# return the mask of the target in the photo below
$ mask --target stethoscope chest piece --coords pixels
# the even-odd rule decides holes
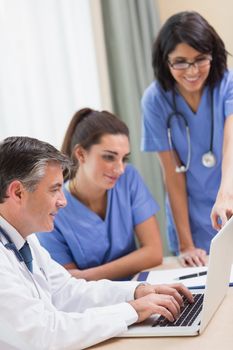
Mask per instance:
[[[203,154],[202,159],[202,163],[205,167],[210,168],[215,166],[216,164],[216,158],[212,151],[208,151],[207,153]]]

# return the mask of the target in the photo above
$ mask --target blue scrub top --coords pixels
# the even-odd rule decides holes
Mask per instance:
[[[217,159],[217,164],[211,168],[207,168],[202,165],[202,157],[204,153],[208,152],[210,148],[211,126],[211,102],[210,89],[207,85],[204,89],[198,109],[196,113],[192,111],[182,96],[177,91],[175,94],[177,108],[185,117],[189,125],[191,142],[191,163],[186,175],[190,225],[194,243],[196,247],[202,248],[209,252],[210,242],[216,232],[212,227],[210,218],[211,210],[215,202],[216,196],[220,185],[221,177],[223,134],[225,121],[228,116],[233,114],[233,72],[226,71],[222,80],[214,89],[213,93],[214,109],[214,128],[213,151]],[[144,151],[153,151],[160,152],[170,150],[167,135],[167,120],[170,113],[174,112],[171,91],[165,92],[155,80],[145,91],[142,100],[142,110],[143,114],[142,123],[142,132],[141,149]],[[172,118],[171,127],[172,139],[176,150],[182,162],[186,165],[188,149],[187,144],[187,137],[184,124],[181,118]],[[179,252],[176,230],[173,219],[169,203],[167,198],[166,208],[168,221],[168,240],[171,251],[175,253]]]
[[[155,214],[159,208],[157,204],[149,192],[142,179],[136,170],[132,165],[127,165],[125,171],[118,180],[113,189],[107,191],[107,205],[106,216],[104,220],[74,197],[70,193],[65,187],[64,190],[65,196],[67,200],[67,206],[59,211],[55,219],[55,229],[50,233],[41,233],[37,234],[41,244],[49,251],[53,259],[63,265],[74,262],[81,269],[85,269],[97,266],[112,261],[128,254],[136,249],[134,233],[134,227],[146,220]]]

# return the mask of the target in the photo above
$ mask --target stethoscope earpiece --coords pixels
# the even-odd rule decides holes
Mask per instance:
[[[177,174],[178,173],[182,173],[187,171],[187,168],[184,166],[176,166],[175,170]]]

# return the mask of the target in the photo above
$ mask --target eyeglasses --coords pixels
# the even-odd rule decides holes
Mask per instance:
[[[207,57],[202,57],[198,58],[192,62],[184,61],[177,62],[171,63],[168,59],[168,63],[170,66],[171,67],[176,70],[184,70],[188,69],[192,66],[194,66],[197,68],[201,68],[210,65],[211,61],[212,61],[212,57],[210,56],[205,56]]]

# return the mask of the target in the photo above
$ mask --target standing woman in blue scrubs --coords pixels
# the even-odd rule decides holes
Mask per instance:
[[[171,251],[179,256],[184,266],[204,265],[206,261],[206,255],[209,251],[210,243],[217,231],[233,213],[233,74],[227,68],[227,54],[223,41],[209,23],[199,14],[195,12],[181,12],[170,17],[162,27],[153,45],[152,60],[154,74],[156,79],[145,91],[142,100],[143,123],[142,146],[143,151],[156,151],[158,155],[163,171],[168,198],[166,207],[168,223],[168,236]]]
[[[96,280],[104,278],[111,279],[128,279],[138,272],[162,263],[162,249],[158,225],[155,216],[159,206],[152,197],[139,174],[133,166],[127,163],[130,154],[129,131],[126,125],[114,115],[105,111],[100,112],[85,108],[76,113],[70,123],[63,142],[62,151],[74,159],[75,167],[69,179],[65,184],[64,191],[68,205],[56,215],[54,232],[47,234],[41,232],[38,236],[41,243],[50,253],[53,258],[69,270],[73,276],[90,280]],[[140,247],[136,250],[135,239],[136,234]]]

